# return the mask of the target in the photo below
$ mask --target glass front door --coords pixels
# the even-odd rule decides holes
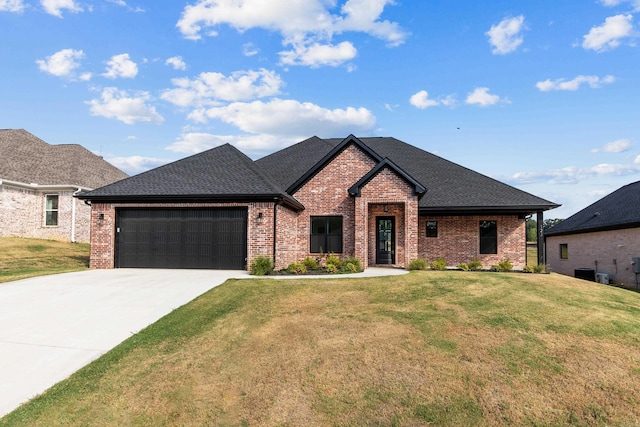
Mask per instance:
[[[395,230],[394,217],[377,217],[376,220],[377,225],[376,252],[376,264],[395,264]]]

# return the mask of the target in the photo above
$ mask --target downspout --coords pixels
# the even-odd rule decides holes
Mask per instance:
[[[74,243],[76,242],[75,233],[76,235],[76,201],[75,196],[83,190],[79,187],[72,195],[72,213],[71,234],[71,242]]]
[[[274,205],[273,216],[273,261],[274,267],[275,269],[276,261],[276,252],[277,246],[276,241],[277,235],[276,231],[277,219],[277,208],[280,202],[279,199],[275,199]]]
[[[538,265],[546,265],[545,246],[545,241],[543,237],[543,226],[544,222],[543,217],[543,211],[539,211],[536,213],[537,221],[537,261]]]

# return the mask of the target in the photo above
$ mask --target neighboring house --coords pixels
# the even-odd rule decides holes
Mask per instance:
[[[640,266],[634,259],[640,256],[640,181],[622,187],[556,225],[544,233],[547,261],[552,271],[567,275],[594,280],[598,279],[602,283],[609,283],[633,289],[637,288],[637,278],[635,272]]]
[[[389,265],[406,268],[411,260],[421,257],[430,260],[441,257],[451,266],[476,258],[488,267],[508,257],[517,268],[526,264],[525,219],[527,215],[551,209],[557,205],[460,166],[393,138],[357,138],[352,135],[344,139],[323,139],[314,137],[255,161],[228,144],[215,148],[78,196],[91,202],[93,207],[91,264],[92,268],[137,267],[245,269],[258,256],[272,256],[278,269],[308,256],[316,258],[331,253],[359,258],[364,266]]]
[[[90,207],[80,200],[73,197],[77,193],[106,185],[129,176],[78,144],[50,145],[26,131],[8,129],[0,131],[0,237],[23,237],[86,242],[90,241]]]

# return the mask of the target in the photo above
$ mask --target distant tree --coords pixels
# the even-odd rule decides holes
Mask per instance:
[[[546,231],[547,231],[564,220],[565,219],[554,218],[556,219],[545,219],[543,222],[543,232]]]
[[[526,219],[526,240],[529,242],[536,242],[537,240],[537,221],[531,218]]]

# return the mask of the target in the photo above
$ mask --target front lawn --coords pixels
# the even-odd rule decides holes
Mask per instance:
[[[638,425],[640,421],[640,294],[559,275],[445,271],[423,271],[402,276],[368,279],[231,280],[157,322],[39,397],[0,420],[0,426],[198,426],[407,425],[494,426],[498,425],[579,426]]]
[[[49,240],[18,238],[0,238],[0,283],[36,276],[58,273],[83,270],[89,267],[89,244],[64,242]]]

